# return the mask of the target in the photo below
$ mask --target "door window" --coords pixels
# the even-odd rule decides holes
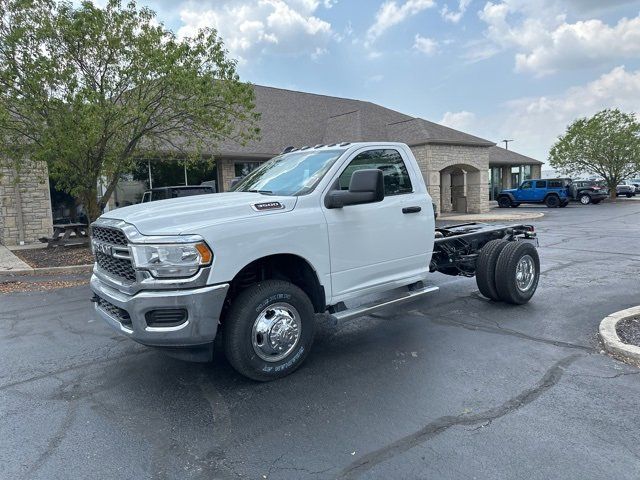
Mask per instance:
[[[528,181],[524,182],[523,182],[521,186],[521,189],[525,190],[533,188],[532,187],[532,182]]]
[[[383,173],[385,196],[389,196],[408,193],[413,191],[409,175],[405,164],[399,152],[395,150],[383,149],[366,151],[356,156],[342,173],[339,178],[340,190],[348,190],[351,177],[355,171],[365,169],[380,169]]]

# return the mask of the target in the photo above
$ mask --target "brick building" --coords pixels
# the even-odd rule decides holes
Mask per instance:
[[[234,178],[244,176],[261,163],[278,154],[287,146],[309,146],[347,141],[394,141],[408,144],[416,156],[429,191],[440,213],[452,211],[479,213],[488,211],[490,198],[500,189],[510,187],[525,179],[539,177],[542,162],[495,146],[493,142],[419,118],[414,117],[368,102],[260,86],[255,86],[256,110],[261,113],[261,137],[243,146],[230,142],[221,144],[216,152],[210,152],[216,163],[217,184],[219,192],[228,190]],[[36,242],[38,238],[51,235],[51,207],[46,170],[32,168],[21,175],[17,186],[15,172],[7,171],[0,178],[0,243],[7,245]],[[131,202],[139,201],[145,186],[142,182],[124,182],[111,198],[110,206],[125,205],[124,196]],[[174,185],[184,184],[184,177],[175,179]]]

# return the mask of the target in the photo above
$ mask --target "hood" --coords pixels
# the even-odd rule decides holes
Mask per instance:
[[[294,209],[298,197],[265,195],[257,193],[245,192],[226,192],[211,194],[199,195],[142,203],[113,210],[102,215],[99,219],[114,219],[121,220],[134,225],[142,235],[174,235],[188,233],[192,233],[200,227],[213,225],[256,216],[272,215],[287,212]]]
[[[519,189],[517,189],[513,188],[515,189],[504,189],[500,192],[503,193],[513,193],[517,191]]]

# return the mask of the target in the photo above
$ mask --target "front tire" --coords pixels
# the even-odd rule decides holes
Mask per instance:
[[[507,246],[501,252],[496,265],[496,289],[500,299],[507,303],[520,305],[528,302],[534,294],[538,286],[540,273],[540,265],[538,253],[535,247],[529,243],[523,242],[508,242]]]
[[[508,208],[510,207],[512,203],[510,198],[506,196],[503,196],[498,198],[498,204],[500,208]]]
[[[277,280],[267,280],[250,286],[240,293],[233,301],[223,320],[223,339],[225,355],[235,370],[246,377],[259,381],[268,381],[283,377],[295,371],[308,355],[313,342],[315,330],[315,316],[312,304],[307,295],[298,287],[288,282]]]
[[[590,195],[586,194],[582,194],[579,198],[581,204],[583,205],[587,205],[591,203],[592,201]]]

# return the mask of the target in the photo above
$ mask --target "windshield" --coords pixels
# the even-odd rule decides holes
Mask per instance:
[[[232,191],[243,192],[257,192],[267,194],[291,196],[303,195],[312,191],[328,170],[345,150],[313,150],[293,152],[275,157],[254,170],[232,188]]]

